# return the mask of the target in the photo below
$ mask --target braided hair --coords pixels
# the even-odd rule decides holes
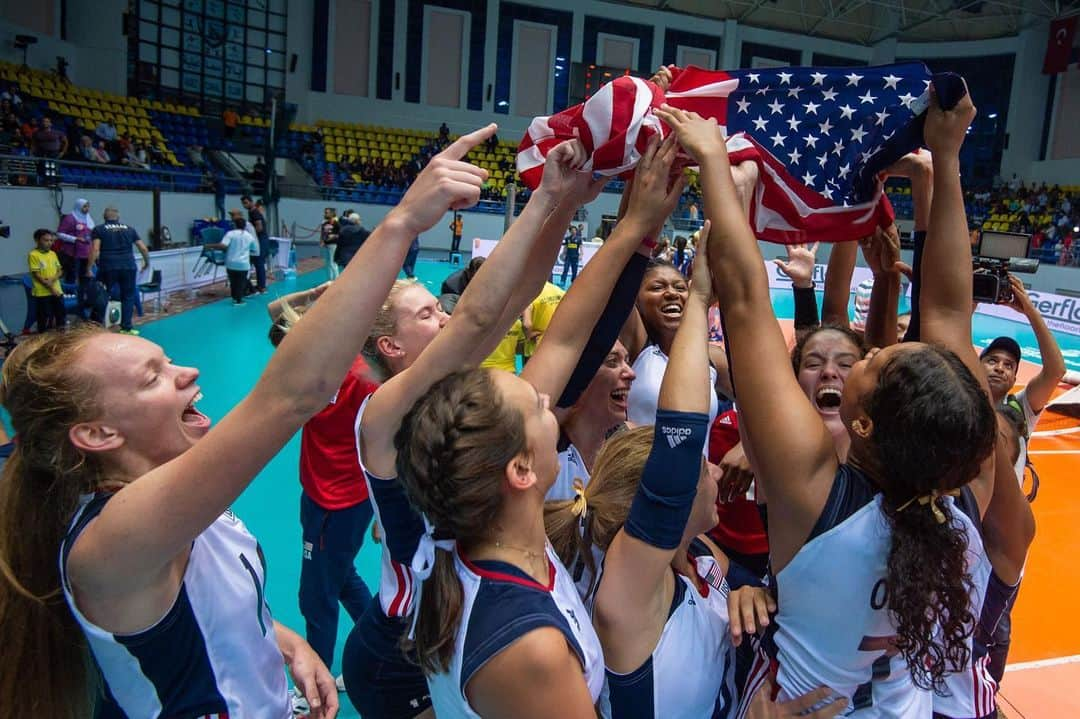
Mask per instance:
[[[495,521],[503,504],[501,488],[507,465],[516,457],[528,453],[524,418],[518,410],[505,402],[489,370],[471,369],[452,373],[432,386],[404,417],[394,440],[397,457],[397,472],[411,504],[429,519],[438,537],[455,539],[465,544],[485,536]],[[463,595],[450,553],[437,551],[434,569],[422,592],[415,634],[415,645],[421,667],[430,674],[448,670],[462,610]]]

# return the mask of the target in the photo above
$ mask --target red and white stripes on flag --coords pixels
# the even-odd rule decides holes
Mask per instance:
[[[693,68],[673,68],[673,79],[666,93],[653,83],[633,77],[620,77],[604,86],[586,102],[551,116],[534,118],[519,148],[516,165],[525,185],[534,190],[540,184],[546,153],[563,141],[576,138],[582,142],[590,158],[584,169],[601,175],[618,176],[633,170],[653,135],[666,136],[670,131],[652,112],[663,103],[716,119],[726,138],[731,165],[753,160],[759,166],[759,181],[751,199],[750,224],[758,238],[786,244],[856,240],[871,235],[876,227],[890,224],[894,217],[891,205],[879,189],[869,201],[847,204],[815,190],[791,171],[787,164],[745,131],[728,132],[728,98],[744,81],[730,74]],[[680,155],[679,168],[696,164],[687,155]]]

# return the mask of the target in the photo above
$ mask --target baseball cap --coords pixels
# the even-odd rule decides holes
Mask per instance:
[[[1012,338],[1005,336],[1001,336],[993,340],[988,347],[983,350],[980,355],[980,359],[984,358],[991,352],[997,350],[1004,351],[1010,355],[1019,363],[1021,356],[1021,350],[1019,344]]]

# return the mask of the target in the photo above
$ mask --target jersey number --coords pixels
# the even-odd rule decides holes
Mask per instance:
[[[895,645],[895,635],[890,636],[864,636],[860,642],[859,651],[878,652],[882,653],[872,664],[871,680],[859,686],[852,697],[852,705],[855,710],[873,706],[873,682],[885,680],[891,672],[890,659],[900,652]],[[871,607],[876,610],[882,610],[887,605],[887,587],[884,580],[879,580],[875,585],[871,594]]]

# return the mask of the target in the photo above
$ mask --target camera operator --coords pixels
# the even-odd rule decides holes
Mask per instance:
[[[1021,354],[1019,344],[1011,337],[998,337],[982,352],[980,358],[987,375],[994,403],[1011,406],[1023,415],[1025,429],[1017,471],[1018,479],[1022,480],[1027,457],[1026,438],[1034,428],[1039,415],[1049,400],[1054,389],[1065,373],[1066,368],[1061,350],[1038,310],[1034,306],[1020,280],[1010,273],[1008,277],[1012,290],[1012,299],[1004,304],[1025,316],[1032,327],[1038,344],[1042,365],[1040,372],[1016,395],[1008,394],[1015,384]]]
[[[1021,356],[1020,346],[1013,338],[1004,336],[996,338],[980,355],[980,360],[987,375],[993,403],[1009,408],[1020,424],[1020,452],[1015,468],[1017,479],[1022,485],[1028,461],[1027,446],[1028,439],[1055,387],[1064,375],[1066,369],[1062,352],[1045,322],[1029,298],[1021,281],[1011,274],[1007,276],[1012,290],[1012,298],[1003,304],[1023,314],[1032,326],[1037,340],[1042,364],[1040,372],[1016,395],[1009,394],[1015,383]],[[1004,672],[1011,640],[1011,611],[1019,591],[1019,583],[1015,588],[997,625],[986,643],[989,655],[989,672],[999,684]],[[1033,500],[1037,487],[1037,476],[1034,476],[1029,500]]]

